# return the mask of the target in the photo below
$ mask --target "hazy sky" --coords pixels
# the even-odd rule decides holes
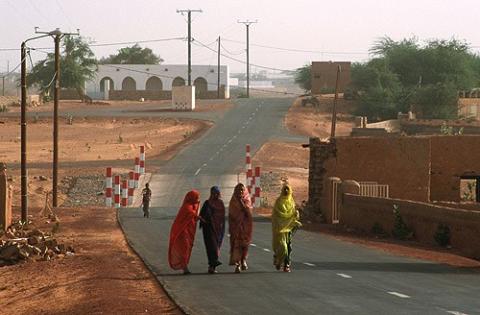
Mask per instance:
[[[224,53],[238,59],[245,60],[245,44],[228,41],[233,40],[245,42],[245,25],[237,23],[238,19],[259,20],[251,26],[250,43],[284,48],[317,51],[312,53],[283,51],[251,46],[251,63],[282,69],[293,69],[313,60],[341,60],[360,61],[368,59],[368,49],[377,38],[387,35],[397,40],[414,35],[421,39],[441,38],[446,39],[453,37],[466,40],[480,52],[480,0],[352,0],[337,1],[305,0],[284,1],[276,0],[212,0],[198,1],[176,0],[18,0],[0,0],[0,48],[18,48],[22,40],[34,36],[34,27],[38,26],[44,32],[59,27],[63,31],[75,31],[78,27],[82,35],[98,44],[117,42],[185,37],[187,28],[185,17],[176,13],[176,9],[202,9],[203,13],[193,13],[192,33],[194,38],[216,50],[216,38],[220,35],[223,39]],[[151,48],[168,63],[186,63],[186,41],[177,40],[140,44]],[[216,64],[216,54],[204,47],[193,46],[192,58],[194,64]],[[19,51],[0,51],[0,71],[5,71],[8,59],[11,69],[19,63]],[[92,47],[98,58],[113,53],[122,46]],[[245,65],[222,57],[222,63],[228,64],[232,71],[244,71]],[[52,47],[53,39],[33,41],[31,47]],[[35,51],[32,55],[33,61],[43,58],[44,54]]]

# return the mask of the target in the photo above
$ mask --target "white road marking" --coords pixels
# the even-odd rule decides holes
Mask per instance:
[[[303,264],[308,266],[313,267],[316,265],[311,263],[305,262]]]
[[[203,165],[204,167],[207,166],[207,163],[204,163]]]
[[[386,293],[402,298],[410,298],[410,296],[400,293],[392,291],[390,291]]]
[[[212,161],[214,158],[212,157],[208,160]]]
[[[229,143],[233,142],[232,141],[232,139],[230,139],[226,142]]]
[[[235,135],[231,138],[233,139],[237,138],[237,135]]]
[[[445,311],[448,313],[454,315],[468,315],[468,314],[456,311]]]
[[[201,170],[201,168],[200,168],[195,172],[195,176],[197,176]]]
[[[258,245],[252,243],[251,245],[250,243],[250,246],[255,247]]]
[[[345,274],[341,273],[337,273],[337,275],[344,278],[349,278],[347,279],[352,278],[352,276]]]
[[[246,128],[245,127],[245,126],[246,125],[242,126],[242,129]]]
[[[270,249],[264,248],[263,247],[263,251],[268,252],[270,252]]]

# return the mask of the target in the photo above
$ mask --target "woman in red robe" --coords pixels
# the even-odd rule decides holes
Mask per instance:
[[[253,226],[252,205],[248,190],[246,188],[243,184],[240,183],[235,187],[234,192],[229,204],[229,223],[230,243],[231,247],[230,252],[230,265],[235,265],[235,273],[240,273],[241,270],[248,270],[247,262],[248,250],[252,237]]]
[[[182,205],[175,219],[170,232],[170,236],[168,258],[170,267],[175,270],[183,270],[184,274],[190,274],[188,267],[195,236],[196,228],[196,224],[198,220],[198,212],[200,200],[200,195],[198,191],[192,190],[186,194]]]

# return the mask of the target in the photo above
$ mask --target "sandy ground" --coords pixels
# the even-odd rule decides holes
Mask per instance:
[[[331,109],[333,105],[333,99],[330,97],[319,97],[320,106],[315,108],[310,106],[301,106],[301,98],[296,99],[293,105],[286,116],[284,123],[290,132],[294,134],[312,137],[326,138],[330,136],[331,128]],[[349,113],[355,105],[351,102],[340,99],[338,101],[337,115],[336,136],[349,136],[352,128],[354,127],[354,117]]]
[[[142,262],[129,248],[116,220],[116,213],[115,209],[95,208],[61,208],[55,213],[61,218],[60,229],[56,237],[66,244],[74,246],[75,256],[60,258],[50,261],[24,263],[0,268],[0,306],[3,314],[138,314],[142,313],[161,314],[182,314],[170,300],[152,275],[147,271]],[[36,225],[46,231],[52,228],[36,215],[33,221],[40,223]]]
[[[0,268],[0,308],[3,314],[138,314],[142,313],[165,314],[181,314],[135,254],[129,248],[117,223],[115,210],[89,206],[91,200],[102,201],[104,196],[96,196],[96,190],[87,197],[81,190],[75,195],[71,196],[72,181],[84,176],[98,176],[102,186],[104,169],[97,162],[108,161],[117,174],[127,173],[124,160],[130,160],[133,168],[133,159],[138,153],[140,144],[146,144],[147,170],[150,166],[147,159],[155,156],[157,160],[169,159],[179,150],[208,129],[212,123],[202,121],[167,119],[75,119],[71,125],[61,120],[60,131],[60,161],[66,166],[59,169],[59,205],[76,203],[78,197],[84,206],[73,208],[61,207],[54,211],[60,217],[60,233],[56,236],[60,242],[75,246],[76,256],[47,262],[28,263]],[[51,121],[40,119],[35,122],[31,121],[28,137],[28,160],[35,163],[42,162],[46,164],[28,168],[29,219],[43,226],[45,220],[38,217],[45,203],[45,195],[52,187],[51,170]],[[0,126],[0,160],[16,166],[7,171],[14,190],[14,218],[19,219],[20,191],[20,180],[18,162],[20,153],[19,122],[16,118],[2,118]]]
[[[89,175],[101,175],[105,171],[103,167],[96,167],[93,162],[110,161],[109,165],[115,168],[115,174],[127,173],[129,169],[115,166],[116,161],[130,160],[133,168],[134,159],[139,153],[139,146],[145,144],[148,168],[148,158],[165,159],[171,158],[180,146],[187,143],[213,124],[204,121],[169,119],[147,119],[127,118],[117,119],[83,118],[74,120],[71,125],[65,120],[60,120],[59,153],[59,162],[64,163],[70,163],[69,168],[59,168],[59,181],[63,182],[66,177],[73,177]],[[33,207],[39,207],[44,205],[46,192],[51,190],[52,171],[50,165],[52,158],[52,124],[50,119],[40,119],[29,122],[28,134],[27,159],[29,163],[47,163],[47,166],[37,167],[29,167],[29,204]],[[19,120],[15,118],[2,118],[4,124],[0,124],[0,161],[18,165],[20,158],[20,139]],[[14,208],[20,204],[20,173],[17,166],[15,170],[9,171],[14,189]],[[61,188],[59,205],[66,197]],[[75,167],[75,162],[83,162],[81,166]]]
[[[59,103],[59,110],[64,112],[89,109],[88,110],[94,111],[98,109],[106,109],[129,110],[162,111],[170,109],[172,105],[171,100],[163,100],[151,101],[147,100],[143,102],[135,101],[116,101],[112,100],[104,101],[95,101],[90,104],[74,100],[61,100]],[[220,99],[222,100],[196,100],[196,107],[195,111],[200,112],[225,110],[231,108],[234,104],[229,100]],[[43,103],[37,106],[29,106],[27,109],[28,112],[53,111],[53,102],[51,101],[46,103]],[[20,106],[9,106],[9,112],[20,112]]]
[[[194,134],[204,126],[207,122],[172,119],[145,119],[123,118],[118,119],[82,118],[74,118],[70,125],[67,119],[59,119],[59,160],[64,162],[133,159],[138,155],[140,145],[146,144],[146,155],[155,156]],[[27,135],[27,162],[49,162],[52,158],[52,143],[53,125],[51,119],[41,118],[28,120]],[[3,124],[0,124],[0,160],[9,163],[18,163],[20,159],[20,131],[18,118],[2,118]]]

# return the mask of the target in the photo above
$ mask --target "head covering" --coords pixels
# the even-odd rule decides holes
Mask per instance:
[[[197,216],[200,195],[198,191],[192,190],[186,194],[182,205],[175,219],[170,232],[170,236],[168,258],[171,269],[177,270],[186,268],[190,259],[192,249],[194,241],[196,228]]]
[[[293,198],[293,194],[292,189],[289,185],[284,185],[281,190],[281,194],[277,199],[274,206],[272,213],[272,227],[276,232],[280,233],[289,232],[296,227],[301,226],[301,224],[298,220],[298,212],[295,208],[295,202]]]
[[[287,240],[292,236],[287,234],[297,227],[301,226],[301,224],[298,220],[298,212],[295,208],[295,202],[292,195],[292,188],[288,185],[284,185],[279,196],[276,201],[272,213],[272,244],[274,255],[274,264],[278,266],[284,263],[289,254]]]
[[[229,228],[231,248],[230,255],[230,264],[232,265],[238,263],[242,258],[246,258],[248,251],[248,247],[252,239],[253,225],[252,207],[249,192],[242,183],[236,184],[236,186],[229,204]],[[243,187],[243,194],[241,191]]]

